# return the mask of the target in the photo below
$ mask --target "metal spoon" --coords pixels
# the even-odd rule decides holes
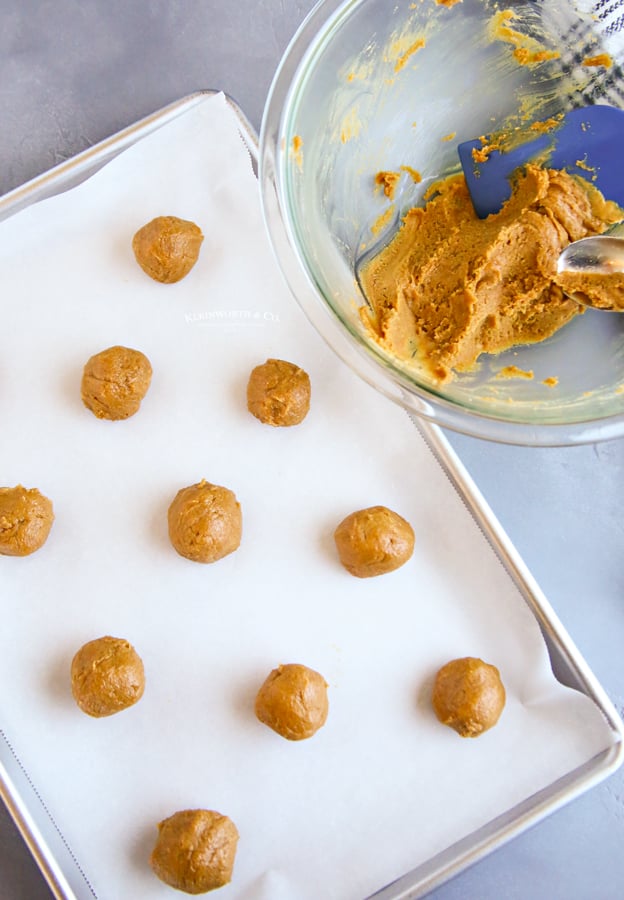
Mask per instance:
[[[577,276],[585,279],[594,276],[624,273],[624,221],[620,221],[600,235],[584,238],[570,244],[559,255],[557,268],[558,274],[570,276],[570,282]],[[604,296],[594,302],[589,291],[576,292],[566,289],[567,294],[583,305],[610,311],[624,312],[622,297],[607,300]]]
[[[567,246],[561,253],[558,260],[558,272],[571,271],[588,273],[607,274],[613,272],[624,272],[624,221],[620,221],[609,228],[603,234],[578,240]]]

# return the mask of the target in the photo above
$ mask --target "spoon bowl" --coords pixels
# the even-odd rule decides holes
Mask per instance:
[[[569,296],[582,305],[606,311],[624,312],[624,222],[619,222],[602,234],[581,239],[568,245],[559,256],[557,270],[562,287]]]
[[[583,238],[568,245],[559,256],[557,269],[558,273],[567,272],[582,272],[588,274],[607,274],[617,272],[624,273],[624,222],[619,222],[600,235]]]

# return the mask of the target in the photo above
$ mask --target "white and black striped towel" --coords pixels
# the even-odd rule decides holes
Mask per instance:
[[[584,105],[588,103],[607,103],[624,108],[624,0],[594,0],[593,4],[585,1],[582,5],[589,15],[572,19],[562,42],[561,62],[568,71],[580,65],[585,58],[605,53],[609,54],[613,60],[613,66],[606,68],[599,67],[593,70],[586,86],[577,97],[571,98],[574,105]]]

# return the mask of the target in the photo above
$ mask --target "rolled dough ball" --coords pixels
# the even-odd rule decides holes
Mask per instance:
[[[410,524],[398,514],[384,506],[374,506],[351,513],[337,527],[334,534],[334,539],[341,563],[352,575],[362,578],[380,575],[393,571],[401,566],[411,557],[414,547],[414,532]]]
[[[435,679],[432,697],[433,708],[439,721],[455,730],[463,737],[476,737],[492,727],[497,723],[505,705],[506,695],[498,669],[478,658],[467,657],[450,661],[438,671]]]
[[[300,664],[285,664],[271,671],[259,690],[255,702],[255,712],[258,719],[286,739],[294,741],[310,738],[325,724],[328,713],[327,685],[323,677],[316,671]]]
[[[173,216],[161,216],[155,218],[138,230],[133,237],[132,245],[136,260],[146,274],[160,283],[174,283],[179,281],[189,273],[197,261],[203,240],[201,229],[193,222]]]
[[[212,810],[196,809],[180,811],[159,823],[157,841],[150,858],[151,867],[159,879],[175,889],[191,894],[200,894],[222,887],[231,881],[239,834],[233,822],[226,816]]]
[[[73,696],[82,711],[93,717],[105,717],[121,711],[135,704],[144,694],[145,679],[143,662],[131,644],[126,640],[109,636],[104,636],[84,644],[74,656],[71,666],[71,683]]]
[[[242,533],[242,518],[241,509],[235,495],[231,490],[202,480],[201,482],[181,489],[176,495],[168,510],[168,527],[171,544],[180,555],[192,561],[203,563],[212,563],[235,551],[240,545]]]
[[[277,359],[268,359],[265,363],[254,368],[251,373],[247,388],[247,405],[250,412],[263,423],[275,426],[291,426],[301,423],[309,411],[311,391],[310,380],[306,372],[292,363]]]
[[[149,360],[142,352],[121,346],[113,346],[94,355],[87,362],[84,368],[81,387],[81,394],[84,405],[100,419],[115,420],[127,419],[138,411],[151,383],[152,368]]]
[[[28,556],[43,546],[48,536],[54,520],[52,502],[35,488],[26,488],[21,485],[12,488],[6,487],[0,488],[0,554],[11,556]]]

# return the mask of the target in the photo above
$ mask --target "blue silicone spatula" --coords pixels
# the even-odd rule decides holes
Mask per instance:
[[[499,211],[511,193],[510,178],[516,170],[534,159],[551,168],[562,169],[587,179],[599,189],[605,197],[624,207],[624,111],[611,106],[595,105],[576,109],[565,114],[558,125],[547,132],[541,133],[507,152],[492,151],[483,162],[474,162],[473,149],[479,150],[483,147],[480,139],[471,140],[458,145],[459,157],[476,213],[481,219]]]

